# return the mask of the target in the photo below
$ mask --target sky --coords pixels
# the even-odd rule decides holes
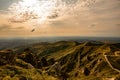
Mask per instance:
[[[49,36],[85,36],[92,37],[90,36],[101,37],[120,37],[120,0],[0,0],[0,37],[22,37]]]

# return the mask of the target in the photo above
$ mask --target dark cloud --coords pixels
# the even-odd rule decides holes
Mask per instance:
[[[1,25],[0,26],[0,31],[7,30],[11,29],[11,25],[3,24]]]
[[[20,27],[16,27],[16,29],[24,29],[24,27],[22,26],[18,26]]]
[[[120,24],[116,24],[117,27],[120,27]]]
[[[0,26],[0,31],[7,31],[16,30],[23,29],[25,28],[21,26],[13,28],[11,25],[3,24],[1,25]]]
[[[0,10],[0,14],[8,14],[8,11],[2,10]]]
[[[92,30],[92,32],[97,33],[108,33],[113,31],[107,30]]]
[[[0,0],[0,10],[7,10],[7,9],[11,3],[12,4],[13,2],[17,2],[17,0]]]
[[[97,26],[97,23],[92,23],[89,27],[91,28]]]
[[[119,32],[120,28],[120,24],[116,24],[116,27],[115,27]]]
[[[58,14],[57,12],[53,12],[50,16],[46,17],[49,19],[54,19],[60,16]]]
[[[62,27],[65,23],[66,22],[58,21],[50,21],[51,25],[57,27]]]

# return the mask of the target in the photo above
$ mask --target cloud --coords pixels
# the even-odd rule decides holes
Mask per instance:
[[[24,29],[24,27],[22,26],[18,26],[20,27],[16,27],[16,29]]]
[[[117,27],[120,27],[120,24],[116,24]]]
[[[2,24],[1,26],[0,24],[0,31],[9,30],[11,29],[11,26],[6,24]]]
[[[83,11],[80,12],[80,13],[83,13],[83,15],[79,15],[82,16],[82,19],[86,19],[87,20],[88,21],[88,20],[97,20],[97,21],[104,21],[105,23],[106,21],[114,21],[114,20],[120,20],[119,14],[120,15],[120,9],[119,9],[120,8],[120,2],[118,2],[117,0],[111,0],[110,2],[109,0],[97,0],[97,2],[89,7],[88,7],[87,11],[84,12],[84,13],[83,13]],[[87,14],[87,16],[84,15],[84,14]],[[89,19],[87,20],[87,19]]]
[[[8,11],[4,10],[0,10],[0,14],[8,14]]]
[[[119,33],[120,28],[120,24],[116,24],[115,28],[118,30]]]
[[[26,36],[29,35],[40,35],[38,36],[45,35],[56,35],[54,36],[61,35],[77,35],[81,36],[88,35],[86,36],[98,35],[96,36],[103,35],[108,35],[106,36],[116,35],[120,34],[119,29],[120,31],[120,15],[120,8],[119,10],[120,5],[120,1],[116,0],[96,0],[96,2],[94,3],[90,2],[95,0],[80,0],[82,3],[76,3],[78,0],[61,0],[62,1],[66,1],[67,5],[65,5],[66,7],[65,9],[62,5],[62,7],[59,7],[64,11],[58,11],[58,12],[52,15],[48,15],[47,13],[47,20],[44,21],[44,23],[41,23],[41,17],[39,20],[35,19],[25,22],[21,22],[18,20],[12,20],[17,22],[8,22],[9,17],[13,16],[11,15],[9,15],[9,11],[0,10],[0,30],[2,33],[0,33],[0,35],[2,35],[3,32],[6,35],[22,35],[26,34]],[[22,15],[28,16],[26,15],[31,12],[28,11],[28,13],[23,13]],[[30,32],[33,28],[37,29],[32,33]],[[44,18],[46,16],[45,12],[44,15],[42,14]],[[14,3],[18,3],[20,1],[16,0],[18,1]],[[89,3],[85,2],[83,1],[89,1]],[[25,0],[28,1],[32,1],[30,0]],[[43,1],[45,0],[40,0]],[[19,0],[21,1],[23,0]],[[45,4],[47,4],[46,2]],[[22,3],[21,5],[23,5]],[[22,10],[21,8],[20,10]],[[36,11],[38,11],[37,9]],[[52,12],[54,13],[54,11]],[[72,2],[69,2],[70,1]],[[76,5],[73,5],[74,4]],[[19,15],[18,16],[19,18]]]
[[[25,28],[21,26],[17,27],[13,27],[12,25],[6,24],[1,24],[0,27],[0,31],[1,31],[5,32],[3,31],[9,32],[14,31],[14,32],[19,30],[23,30]]]
[[[79,12],[77,11],[79,11],[83,8],[87,8],[96,2],[96,0],[79,0],[81,1],[77,0],[71,1],[72,0],[67,1],[61,0],[20,0],[22,1],[18,1],[18,3],[14,3],[10,5],[9,10],[12,15],[12,18],[10,20],[11,22],[16,23],[20,23],[30,21],[28,20],[38,19],[40,23],[42,23],[46,21],[50,21],[48,20],[53,19],[65,16],[67,15],[68,16],[75,16],[79,14]]]
[[[62,21],[50,21],[50,26],[55,27],[60,27],[64,28],[64,26],[66,23]]]
[[[92,28],[97,26],[99,24],[97,23],[92,23],[92,24],[88,26],[88,27]]]

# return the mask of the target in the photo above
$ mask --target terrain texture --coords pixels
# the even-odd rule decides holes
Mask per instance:
[[[60,63],[61,67],[62,75],[62,77],[67,78],[67,80],[120,80],[120,44],[118,43],[113,43],[93,42],[84,42],[80,43],[73,41],[58,41],[60,42],[50,43],[44,42],[22,46],[19,47],[6,49],[0,50],[0,80],[59,80],[58,76],[57,78],[54,71],[54,70],[49,73],[47,72],[48,70],[56,61]]]

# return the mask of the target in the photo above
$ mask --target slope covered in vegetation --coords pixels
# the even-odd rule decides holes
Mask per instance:
[[[120,80],[120,75],[119,71],[120,65],[120,44],[118,43],[112,44],[97,42],[88,42],[80,43],[73,41],[58,41],[60,42],[52,43],[42,43],[32,44],[27,46],[23,46],[12,49],[5,49],[0,51],[0,80],[60,80],[55,76],[54,72],[49,74],[47,72],[48,70],[56,61],[60,63],[62,72],[64,77],[67,77],[67,80],[111,80],[109,79],[116,80]],[[115,69],[111,68],[114,67]]]

